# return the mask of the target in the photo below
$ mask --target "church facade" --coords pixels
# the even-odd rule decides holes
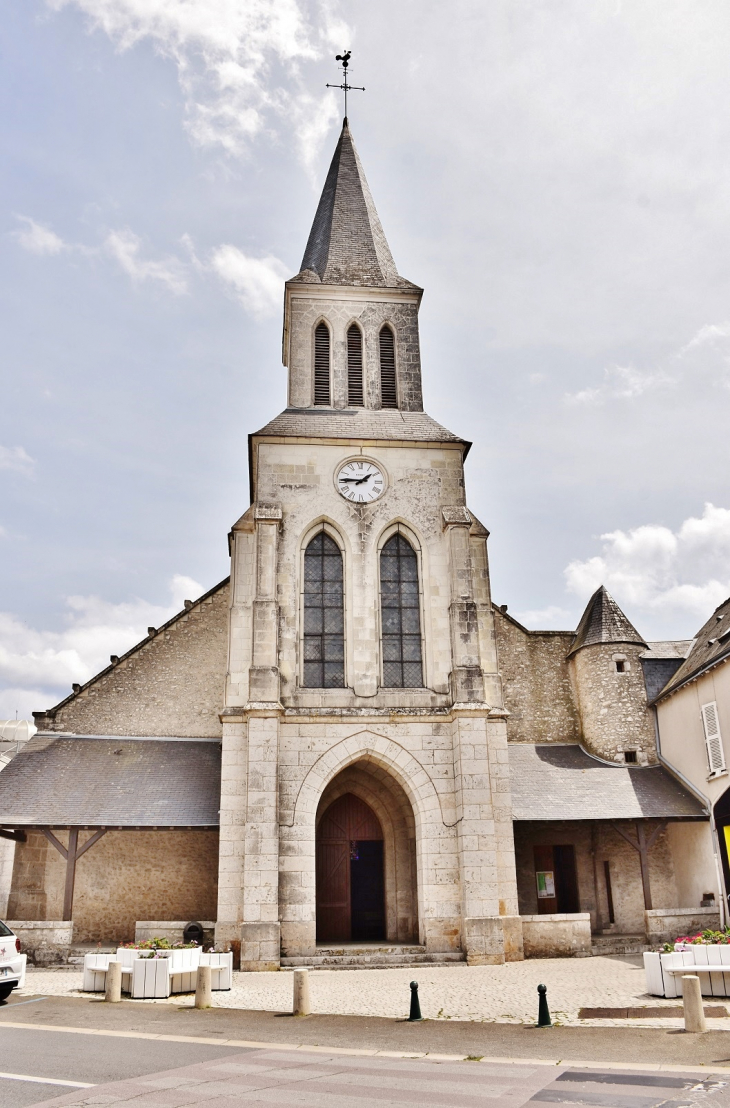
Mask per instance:
[[[283,358],[288,371],[287,408],[249,438],[251,503],[230,532],[231,577],[193,603],[53,709],[35,714],[39,733],[0,776],[0,826],[17,840],[9,913],[13,920],[73,920],[76,939],[131,938],[139,920],[206,919],[218,944],[235,949],[243,969],[271,969],[306,961],[346,944],[413,950],[435,961],[502,962],[534,953],[585,952],[585,935],[648,932],[646,913],[703,912],[682,868],[688,841],[709,859],[706,881],[714,881],[709,817],[701,802],[658,762],[650,687],[681,665],[682,644],[647,644],[604,590],[596,592],[576,633],[527,631],[491,600],[486,529],[467,506],[463,466],[470,445],[423,411],[418,316],[422,290],[398,274],[346,121],[324,187],[300,271],[285,287]]]

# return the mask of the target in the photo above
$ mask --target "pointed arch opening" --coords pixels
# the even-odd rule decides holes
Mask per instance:
[[[341,688],[345,686],[344,622],[344,581],[342,552],[332,538],[323,530],[313,537],[305,549],[303,563],[303,629],[302,642],[303,654],[302,675],[304,688]]]
[[[380,581],[382,660],[382,683],[385,688],[423,688],[422,636],[421,631],[419,572],[416,552],[402,533],[398,532],[385,543],[380,554]]]
[[[348,406],[353,407],[364,407],[363,362],[363,336],[359,326],[353,323],[348,329],[347,334],[348,391]]]
[[[330,406],[330,366],[331,362],[330,347],[330,330],[325,322],[321,321],[315,329],[314,336],[314,406]]]
[[[381,408],[397,409],[398,405],[396,376],[395,353],[395,340],[393,331],[389,325],[384,325],[381,330],[379,336],[380,375],[381,385]]]
[[[410,803],[401,786],[386,770],[367,761],[356,761],[337,774],[323,792],[318,807],[316,827],[316,899],[317,943],[346,942],[414,942],[418,934],[416,845],[415,821]]]

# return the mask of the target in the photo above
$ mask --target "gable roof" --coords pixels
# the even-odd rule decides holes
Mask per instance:
[[[106,675],[110,674],[120,662],[123,662],[147,646],[158,636],[171,629],[220,590],[227,587],[230,581],[230,576],[228,576],[193,602],[185,601],[185,607],[158,628],[148,628],[148,635],[109,665],[100,671],[83,684],[73,686],[73,691],[67,696],[51,708],[43,711],[36,711],[32,713],[36,722],[42,727],[56,715],[59,710],[67,705]]]
[[[321,282],[331,284],[397,287],[411,284],[399,276],[376,209],[348,124],[345,119],[327,176],[301,264],[300,279],[310,280],[315,273]]]
[[[250,437],[270,437],[335,439],[390,440],[419,442],[460,443],[466,446],[465,457],[471,444],[443,427],[424,412],[408,412],[397,410],[341,409],[314,407],[310,408],[288,408]]]
[[[217,827],[219,823],[221,760],[221,741],[201,739],[169,739],[110,736],[83,736],[38,732],[0,774],[0,825],[13,828],[34,827]]]
[[[713,613],[700,630],[685,660],[656,698],[658,700],[671,693],[706,669],[730,657],[730,596]]]
[[[576,631],[575,637],[568,653],[568,657],[587,646],[608,643],[630,643],[646,647],[647,645],[602,584],[590,599]]]
[[[577,745],[510,743],[508,747],[512,795],[513,820],[598,820],[652,818],[666,818],[678,820],[697,820],[709,818],[698,801],[662,766],[644,767],[613,766],[592,757]]]

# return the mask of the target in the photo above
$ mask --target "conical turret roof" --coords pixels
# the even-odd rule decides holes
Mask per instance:
[[[346,120],[345,120],[323,189],[301,266],[300,279],[315,279],[314,274],[324,283],[334,284],[391,287],[411,285],[399,276],[369,189],[365,175]]]
[[[578,627],[569,652],[568,657],[584,647],[597,644],[628,643],[645,646],[647,645],[641,637],[604,586],[600,586],[590,599]]]

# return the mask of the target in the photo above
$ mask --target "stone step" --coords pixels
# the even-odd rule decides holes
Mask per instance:
[[[300,966],[315,969],[365,969],[404,968],[422,965],[431,966],[443,966],[466,965],[466,958],[462,952],[440,953],[428,953],[423,951],[407,953],[403,951],[384,952],[369,950],[360,952],[333,953],[317,951],[317,955],[285,957],[281,959],[281,969],[292,969]]]
[[[627,954],[639,954],[651,950],[652,946],[646,943],[646,936],[642,935],[617,935],[592,936],[592,956],[601,956]]]

